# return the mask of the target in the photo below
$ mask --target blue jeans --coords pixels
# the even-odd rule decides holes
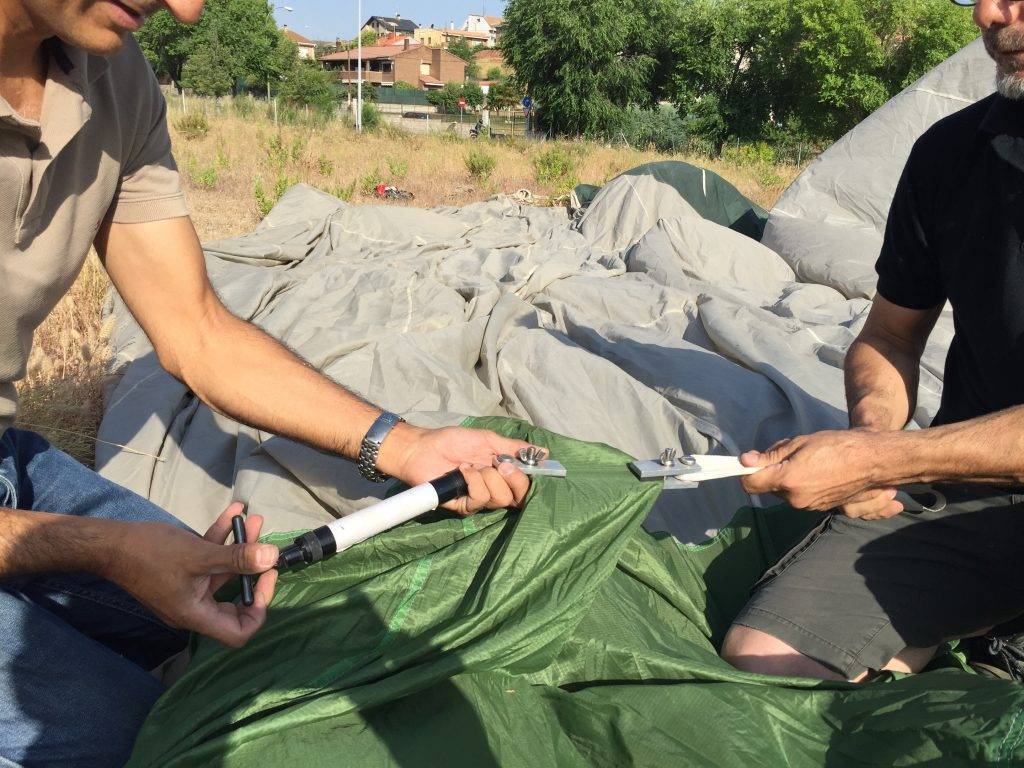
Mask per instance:
[[[187,633],[170,629],[124,591],[109,582],[85,573],[57,573],[0,581],[0,766],[74,766],[78,768],[122,765],[130,755],[136,733],[165,686],[147,672],[186,646]],[[34,433],[9,428],[0,438],[0,507],[128,521],[159,521],[182,526],[174,518],[145,499],[106,480],[58,450]]]

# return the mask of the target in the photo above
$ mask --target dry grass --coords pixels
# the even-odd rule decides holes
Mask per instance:
[[[415,206],[461,205],[525,188],[539,196],[560,196],[576,181],[600,185],[630,167],[669,157],[655,152],[581,142],[534,143],[520,142],[473,142],[440,135],[412,135],[387,128],[360,136],[342,123],[273,126],[257,103],[255,114],[242,118],[230,108],[206,106],[210,131],[203,137],[186,137],[174,127],[181,114],[179,102],[172,102],[170,112],[172,140],[197,231],[203,241],[237,235],[252,230],[262,217],[256,189],[260,186],[264,208],[273,203],[285,186],[301,181],[357,203],[379,204],[362,191],[378,183],[390,183],[413,192]],[[19,424],[37,431],[86,464],[93,464],[96,433],[102,413],[102,393],[109,351],[100,315],[109,281],[93,254],[72,289],[37,331],[27,377],[19,386],[23,400]],[[769,209],[800,169],[794,166],[745,166],[698,158],[675,156],[710,168],[736,185],[743,194]],[[570,161],[570,173],[541,184],[535,164],[538,155],[553,148]],[[475,148],[495,158],[495,169],[485,178],[474,177],[467,168],[466,155]]]

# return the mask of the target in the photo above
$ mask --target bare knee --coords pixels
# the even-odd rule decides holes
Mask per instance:
[[[844,680],[844,676],[811,659],[783,641],[765,632],[740,625],[733,625],[726,636],[721,653],[722,658],[736,668],[742,671],[778,676],[803,677],[825,680]]]

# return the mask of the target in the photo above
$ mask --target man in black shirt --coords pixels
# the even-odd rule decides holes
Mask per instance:
[[[895,195],[878,264],[878,292],[865,327],[845,359],[851,430],[796,437],[764,451],[744,454],[744,464],[766,468],[744,480],[749,493],[778,493],[796,507],[835,512],[765,576],[729,632],[721,653],[737,667],[756,672],[861,681],[877,670],[919,671],[943,642],[987,632],[1024,615],[1024,572],[1019,565],[1024,536],[1024,127],[1024,1],[978,0],[973,14],[997,67],[998,93],[937,123],[916,142]],[[955,335],[947,358],[940,411],[929,429],[903,431],[915,407],[920,358],[926,341],[947,300],[953,307]],[[924,508],[906,511],[896,495],[898,486],[924,500]]]

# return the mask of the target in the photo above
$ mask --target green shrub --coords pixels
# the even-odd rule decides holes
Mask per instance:
[[[185,115],[175,122],[175,129],[185,138],[191,140],[204,138],[209,133],[210,127],[209,123],[204,115],[197,113]]]
[[[289,187],[297,183],[297,180],[291,178],[284,174],[279,174],[272,189],[268,193],[265,189],[260,179],[255,180],[253,190],[254,198],[261,216],[264,217],[268,214],[284,193]]]
[[[333,161],[324,155],[320,155],[317,160],[317,171],[322,176],[329,176],[333,173],[334,167]]]
[[[473,148],[467,154],[464,160],[466,168],[473,177],[479,181],[485,181],[489,179],[496,166],[496,159],[488,153],[478,148]]]
[[[355,193],[357,181],[353,180],[349,185],[343,186],[336,186],[329,192],[344,202],[351,202]]]
[[[381,114],[377,107],[374,103],[365,100],[362,106],[362,125],[364,130],[369,131],[374,131],[381,125],[382,121]]]
[[[393,181],[401,181],[405,179],[409,172],[409,165],[406,160],[389,159],[387,162],[390,175]]]
[[[731,144],[723,147],[722,156],[723,160],[746,166],[757,165],[772,165],[776,163],[776,153],[773,147],[763,141],[745,144]]]
[[[267,143],[267,160],[270,167],[278,172],[282,171],[288,159],[288,152],[284,147],[281,135],[279,133],[271,136]]]
[[[576,185],[575,175],[576,165],[570,153],[561,147],[555,146],[541,152],[533,159],[537,180],[540,184],[554,187],[559,190],[567,189]]]
[[[358,181],[358,186],[361,193],[365,196],[369,196],[373,194],[375,189],[381,183],[381,175],[379,169],[374,170],[362,176]]]
[[[216,154],[216,166],[222,169],[226,169],[230,168],[231,162],[229,157],[223,145],[219,145]]]
[[[195,174],[192,178],[193,182],[198,186],[208,189],[212,189],[216,185],[217,179],[217,172],[216,167],[211,165]]]
[[[248,96],[237,95],[232,100],[232,108],[236,115],[243,118],[247,118],[251,117],[254,111],[254,105],[252,100]]]
[[[307,139],[301,136],[296,136],[293,140],[290,150],[290,157],[292,161],[298,163],[308,143]]]

